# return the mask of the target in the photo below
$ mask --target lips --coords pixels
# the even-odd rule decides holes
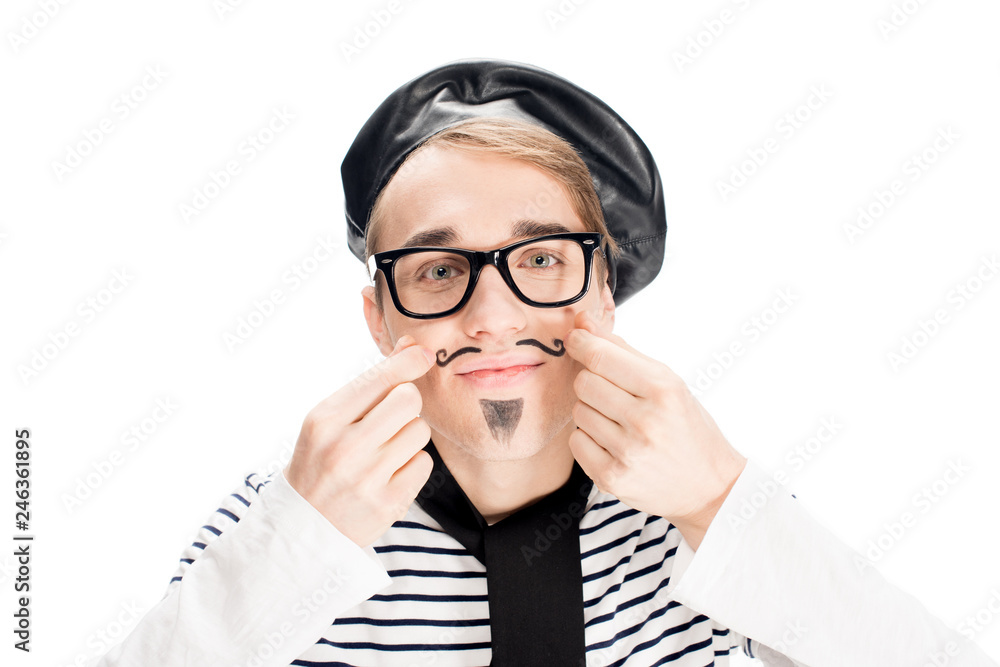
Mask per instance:
[[[478,391],[483,390],[493,391],[500,390],[508,390],[522,385],[534,377],[542,363],[531,365],[513,365],[499,370],[485,369],[475,370],[462,374],[457,374],[458,381]]]
[[[479,378],[485,379],[497,377],[512,377],[518,374],[534,367],[527,365],[519,365],[500,369],[483,369],[464,374],[462,375],[472,376]]]
[[[534,367],[543,363],[528,355],[515,354],[511,355],[494,356],[472,359],[455,369],[455,374],[463,375],[479,371],[484,371],[481,375],[486,375],[485,371],[498,372],[519,367]]]

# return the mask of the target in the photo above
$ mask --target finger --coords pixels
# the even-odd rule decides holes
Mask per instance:
[[[594,408],[579,401],[573,408],[573,418],[576,425],[602,447],[614,456],[620,453],[620,445],[626,442],[627,434],[624,428],[618,423],[612,420]]]
[[[626,417],[635,407],[635,402],[639,400],[636,396],[624,390],[605,378],[585,368],[579,372],[573,383],[574,392],[580,401],[597,410],[608,418],[622,425],[626,425]]]
[[[418,389],[412,382],[398,384],[359,421],[351,425],[347,431],[347,438],[360,444],[373,453],[378,447],[387,441],[409,422],[419,416],[422,405],[421,397]]]
[[[398,352],[404,344],[405,340],[407,342],[408,336],[404,336],[399,338],[395,344],[393,349],[388,356],[392,356]]]
[[[596,336],[610,341],[646,360],[660,369],[661,375],[668,376],[674,380],[680,380],[679,376],[659,360],[643,353],[630,345],[621,337],[613,333],[605,327],[601,326],[587,311],[580,311],[575,318],[576,328],[583,329]]]
[[[430,439],[430,428],[422,418],[414,418],[384,443],[378,447],[374,470],[380,479],[384,481],[386,485],[390,485],[394,476],[421,450],[425,447]]]
[[[400,383],[413,381],[423,375],[434,366],[434,354],[428,348],[414,343],[408,346],[404,343],[398,350],[323,401],[323,407],[351,417],[351,422],[355,421],[371,410],[393,388]]]
[[[409,334],[403,334],[397,341],[390,355],[390,357],[407,348],[417,345],[417,341]]]
[[[586,311],[580,311],[575,318],[575,328],[581,328],[586,330],[599,337],[609,340],[641,357],[645,358],[650,361],[656,361],[628,344],[623,338],[615,334],[609,330],[607,331]]]
[[[570,434],[568,444],[576,460],[584,471],[595,483],[602,492],[608,492],[607,481],[607,476],[615,461],[614,457],[594,440],[582,429],[576,429]]]
[[[612,341],[597,336],[584,329],[572,329],[566,338],[566,349],[569,355],[581,363],[589,370],[605,378],[622,389],[635,396],[649,397],[654,391],[650,378],[650,360],[642,356],[638,356]]]
[[[402,465],[392,476],[387,485],[388,488],[393,495],[397,494],[404,499],[404,503],[407,507],[411,504],[428,480],[433,469],[433,459],[427,451],[420,450],[413,454],[411,458]]]

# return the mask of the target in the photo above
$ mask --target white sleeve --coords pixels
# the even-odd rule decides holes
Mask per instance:
[[[854,667],[934,664],[934,659],[946,660],[949,667],[998,667],[976,644],[949,628],[914,597],[889,583],[868,560],[845,544],[806,511],[797,500],[750,459],[716,516],[696,552],[682,539],[675,556],[668,592],[679,602],[727,626],[740,640],[751,636],[749,655],[762,658],[765,665],[850,665]]]
[[[143,617],[131,633],[98,661],[96,667],[223,667],[251,664],[261,667],[286,666],[315,643],[338,614],[365,600],[391,582],[371,546],[363,549],[344,536],[317,510],[293,489],[280,471],[267,480],[253,474],[211,515],[206,525],[199,530],[195,542],[184,550],[179,568],[164,597]]]
[[[741,649],[746,656],[757,659],[766,667],[810,667],[802,663],[796,661],[753,639],[749,638],[730,628],[731,647]],[[673,559],[673,566],[671,574],[671,583],[667,588],[668,592],[676,589],[675,582],[679,581],[695,556],[695,552],[682,536]],[[718,562],[717,567],[725,567],[725,562]],[[705,555],[704,551],[698,550],[700,554]]]

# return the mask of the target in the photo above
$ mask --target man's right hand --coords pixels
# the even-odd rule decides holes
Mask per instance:
[[[290,463],[282,472],[293,488],[324,515],[339,531],[361,547],[366,547],[377,539],[396,521],[403,517],[432,472],[432,458],[422,449],[430,439],[430,428],[419,415],[423,400],[412,380],[424,375],[434,364],[434,354],[407,335],[403,335],[389,357],[315,406],[305,417]]]

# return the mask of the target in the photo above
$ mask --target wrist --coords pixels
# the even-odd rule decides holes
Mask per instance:
[[[735,466],[723,491],[718,494],[700,509],[682,517],[678,517],[670,520],[679,530],[693,550],[697,550],[715,517],[718,513],[745,468],[747,461],[746,457],[739,455]]]

